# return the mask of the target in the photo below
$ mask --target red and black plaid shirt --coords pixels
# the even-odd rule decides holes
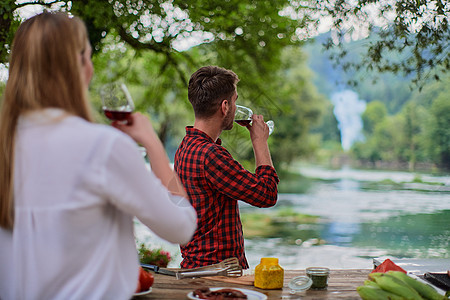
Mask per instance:
[[[245,170],[230,154],[224,147],[220,146],[220,138],[216,143],[205,133],[188,125],[186,129],[186,134],[175,155],[175,170],[178,174],[197,213],[198,221],[198,227],[191,241],[186,245],[180,246],[183,259],[181,263],[181,268],[191,268],[203,266],[219,262],[230,257],[237,257],[243,268],[248,268],[248,263],[245,256],[242,226],[239,213],[238,199],[256,207],[270,207],[276,204],[277,198],[277,185],[279,180],[274,168],[270,166],[258,166],[255,173]]]

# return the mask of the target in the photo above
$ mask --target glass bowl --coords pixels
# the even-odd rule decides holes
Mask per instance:
[[[299,277],[294,277],[289,283],[288,285],[291,290],[290,293],[293,294],[304,291],[308,290],[311,286],[313,282],[312,283],[312,279],[306,276],[297,276]]]

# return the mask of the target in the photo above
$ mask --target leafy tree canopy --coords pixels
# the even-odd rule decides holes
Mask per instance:
[[[329,49],[341,49],[333,57],[347,67],[364,67],[384,72],[415,74],[416,81],[432,76],[438,79],[441,73],[450,70],[450,62],[448,16],[450,12],[450,4],[445,0],[399,0],[395,1],[373,0],[360,1],[342,0],[312,0],[306,1],[284,0],[191,0],[111,0],[107,1],[87,0],[68,1],[48,0],[3,0],[0,5],[0,62],[6,62],[9,47],[20,17],[18,10],[38,5],[54,10],[68,11],[79,16],[87,23],[92,44],[97,51],[101,50],[104,37],[109,33],[114,34],[117,42],[125,42],[136,49],[149,50],[166,55],[166,65],[178,66],[186,61],[195,64],[187,54],[181,55],[177,52],[193,44],[212,43],[220,58],[226,62],[229,55],[239,58],[251,58],[260,71],[270,72],[278,63],[280,52],[284,46],[298,43],[314,35],[318,25],[325,24],[328,19],[335,35],[324,45]],[[345,41],[352,37],[361,36],[361,32],[378,34],[381,39],[367,43],[365,52],[358,62],[344,60],[346,54]],[[406,59],[402,55],[398,61],[389,60],[385,54],[393,51],[399,53],[408,53]],[[184,73],[179,69],[179,77],[186,81]]]
[[[383,102],[379,101],[374,101],[367,104],[366,109],[362,116],[363,124],[363,130],[368,134],[372,134],[374,131],[375,126],[376,128],[376,124],[382,122],[383,120],[387,115],[387,111],[386,107]]]
[[[415,170],[418,164],[432,164],[439,170],[450,170],[450,102],[448,101],[450,93],[450,76],[445,76],[442,80],[426,86],[421,93],[416,92],[396,115],[387,115],[383,102],[375,101],[369,103],[363,116],[366,141],[355,144],[352,151],[356,158],[374,163],[378,161],[406,163],[411,171]]]
[[[359,68],[363,67],[380,72],[391,72],[406,75],[414,75],[413,82],[422,87],[429,77],[439,80],[442,75],[450,70],[450,30],[448,20],[450,13],[450,3],[446,0],[363,0],[359,1],[341,0],[326,0],[318,2],[317,10],[331,18],[335,34],[325,45],[327,49],[340,49],[333,56],[336,62],[347,68]],[[346,42],[353,38],[358,38],[362,35],[372,36],[377,35],[377,39],[369,40],[362,45],[365,50],[359,61],[355,62],[347,56]],[[393,58],[392,53],[398,54]]]
[[[225,49],[237,57],[251,57],[262,72],[271,68],[285,45],[299,43],[295,33],[300,22],[278,13],[290,3],[285,0],[246,1],[230,0],[224,1],[134,0],[101,1],[95,0],[60,1],[23,1],[19,4],[11,0],[0,3],[0,12],[2,12],[2,31],[0,35],[0,45],[5,45],[0,52],[0,61],[5,62],[14,31],[13,21],[18,19],[18,8],[40,4],[52,10],[68,11],[82,18],[87,24],[91,41],[96,51],[100,51],[104,45],[104,37],[108,34],[115,36],[115,42],[124,42],[138,50],[148,50],[166,55],[166,62],[161,68],[171,65],[176,67],[185,62],[196,64],[186,52],[179,56],[181,50],[196,44],[207,43],[213,44],[216,50]],[[185,74],[179,69],[179,77],[186,82]]]

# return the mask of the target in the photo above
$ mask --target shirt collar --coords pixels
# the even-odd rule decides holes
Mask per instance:
[[[221,140],[219,137],[215,143],[214,141],[209,135],[202,131],[193,127],[194,126],[186,126],[186,135],[191,136],[195,136],[202,137],[206,139],[211,142],[221,145]]]
[[[17,125],[19,127],[26,127],[40,125],[46,125],[58,122],[62,120],[71,115],[62,109],[58,108],[45,108],[43,109],[35,110],[24,113],[22,113],[19,117]]]

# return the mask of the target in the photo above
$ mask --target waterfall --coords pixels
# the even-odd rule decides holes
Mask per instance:
[[[343,90],[335,93],[331,96],[331,100],[334,105],[334,113],[336,117],[341,135],[341,142],[342,146],[345,151],[349,150],[355,141],[361,141],[365,138],[362,133],[363,125],[361,117],[362,113],[365,111],[366,105],[365,101],[359,99],[358,94],[351,90]]]

